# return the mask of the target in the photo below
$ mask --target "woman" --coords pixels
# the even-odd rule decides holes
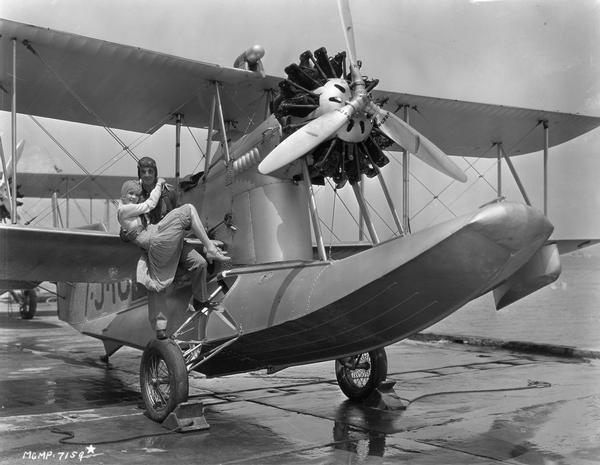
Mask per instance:
[[[138,265],[138,280],[149,290],[158,292],[162,291],[172,283],[178,265],[183,244],[183,240],[190,228],[203,244],[206,249],[206,257],[209,262],[230,260],[209,238],[194,206],[190,204],[186,204],[174,209],[165,216],[159,223],[146,225],[142,216],[153,209],[158,202],[165,179],[159,178],[156,185],[145,202],[138,203],[141,192],[141,187],[138,181],[130,180],[124,183],[121,190],[121,202],[117,211],[117,216],[123,232],[127,239],[137,245],[146,252],[147,259],[143,254]],[[148,267],[146,272],[143,267]]]

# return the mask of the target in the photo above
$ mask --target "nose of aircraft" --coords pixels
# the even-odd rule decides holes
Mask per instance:
[[[471,229],[485,236],[495,243],[515,253],[531,246],[541,246],[546,239],[551,235],[554,227],[545,215],[537,209],[520,203],[501,202],[484,208],[474,216],[469,225]]]

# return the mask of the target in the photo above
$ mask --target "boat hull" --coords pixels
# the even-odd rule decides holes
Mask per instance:
[[[539,210],[516,203],[498,203],[486,207],[474,214],[454,220],[407,237],[395,239],[339,261],[308,267],[298,267],[278,272],[269,271],[240,275],[223,302],[246,330],[246,334],[221,354],[201,367],[208,376],[261,368],[276,370],[282,367],[336,358],[385,346],[405,338],[441,320],[471,300],[496,287],[517,271],[543,246],[554,228]],[[208,334],[220,336],[216,318]],[[262,304],[271,308],[258,308]]]

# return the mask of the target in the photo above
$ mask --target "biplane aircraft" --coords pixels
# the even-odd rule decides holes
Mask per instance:
[[[549,239],[554,228],[543,212],[527,204],[495,200],[469,214],[411,233],[395,213],[399,236],[381,242],[358,184],[364,176],[378,178],[394,213],[395,206],[381,174],[388,160],[384,150],[405,150],[458,181],[465,181],[466,175],[446,154],[503,157],[510,166],[510,156],[534,152],[563,143],[600,125],[600,118],[579,115],[442,99],[380,90],[376,79],[364,76],[355,52],[352,22],[346,2],[339,3],[347,50],[330,57],[326,49],[302,53],[299,62],[286,67],[286,78],[205,63],[6,20],[0,22],[3,92],[17,94],[15,112],[150,134],[166,123],[208,129],[205,169],[182,182],[175,172],[182,203],[194,203],[214,238],[223,242],[233,260],[213,266],[209,285],[212,301],[221,303],[218,311],[208,308],[196,312],[189,309],[191,287],[182,279],[159,297],[135,283],[135,266],[141,251],[106,231],[0,224],[0,287],[9,287],[16,282],[49,280],[58,282],[58,316],[84,334],[103,340],[107,357],[124,345],[144,350],[140,366],[141,391],[150,417],[161,422],[188,394],[188,374],[195,371],[210,377],[262,369],[274,372],[295,365],[335,359],[337,380],[343,392],[351,399],[366,399],[387,375],[386,347],[434,324],[485,293],[493,292],[499,309],[554,281],[561,274],[558,244]],[[326,255],[312,186],[325,180],[352,187],[368,232],[369,244],[334,248],[332,255]],[[157,340],[146,315],[154,306],[168,316],[168,340]],[[408,113],[416,108],[428,115],[429,126],[411,125],[395,114],[401,109]],[[540,137],[522,137],[538,125]],[[1,110],[11,110],[11,99],[3,98]],[[211,145],[215,135],[221,140],[215,151]]]

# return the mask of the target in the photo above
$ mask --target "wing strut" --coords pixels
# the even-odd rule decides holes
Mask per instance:
[[[377,177],[387,202],[389,208],[396,226],[401,237],[405,235],[405,231],[403,227],[399,217],[394,203],[380,168],[376,163],[374,163],[370,155],[366,149],[365,152],[366,153],[370,162],[375,169],[377,173]]]
[[[216,106],[216,96],[213,96],[211,104],[209,123],[207,135],[207,140],[205,161],[205,165],[204,170],[203,179],[206,180],[210,167],[211,159],[211,152],[214,121]]]
[[[317,249],[319,254],[320,260],[324,261],[328,260],[325,251],[322,233],[320,227],[319,218],[313,189],[306,160],[305,158],[301,160],[301,164],[303,173],[303,177],[308,189],[309,195],[309,206],[315,237],[317,244]]]
[[[403,187],[402,210],[402,219],[403,229],[406,233],[410,233],[410,224],[409,213],[410,209],[409,196],[409,170],[410,154],[407,149],[402,150],[403,164]],[[404,105],[404,121],[408,124],[410,124],[409,105]]]
[[[229,149],[227,139],[227,135],[222,106],[219,87],[221,83],[215,82],[215,93],[218,113],[222,136],[222,142],[224,150],[226,163],[229,164],[230,158]]]
[[[181,136],[180,138],[182,119],[182,114],[180,113],[175,114],[176,120],[176,129],[175,162],[175,186],[176,198],[179,198],[180,170],[180,148]]]
[[[531,207],[531,203],[523,185],[513,164],[509,157],[508,157],[504,151],[502,143],[498,143],[498,149],[502,156],[506,161],[509,168],[512,174],[523,197],[527,205]]]
[[[548,159],[549,137],[549,125],[547,120],[542,121],[544,133],[544,150],[543,154],[544,164],[544,198],[544,215],[547,216],[548,198]]]
[[[374,245],[379,243],[380,241],[378,237],[372,221],[359,185],[358,183],[351,183],[357,202],[359,206],[359,210],[366,225],[372,242]]]
[[[12,168],[12,178],[11,221],[12,225],[17,223],[17,153],[16,147],[17,141],[16,101],[16,87],[17,83],[16,78],[16,58],[17,50],[16,43],[16,38],[12,38],[13,46],[13,55],[12,84],[11,95],[12,99],[11,112],[11,132]],[[5,178],[9,175],[5,172]],[[5,180],[7,183],[8,179]]]

